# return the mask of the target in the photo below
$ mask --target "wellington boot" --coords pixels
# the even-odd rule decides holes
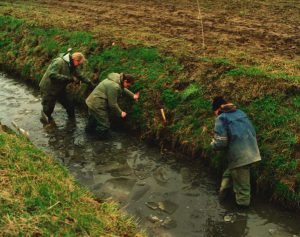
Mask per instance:
[[[41,111],[41,115],[40,120],[43,124],[49,124],[55,121],[53,119],[52,117],[48,117],[43,111]]]

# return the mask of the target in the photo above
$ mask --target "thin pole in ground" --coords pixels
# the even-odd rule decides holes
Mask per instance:
[[[197,0],[198,12],[198,20],[200,20],[202,35],[202,46],[203,50],[205,50],[205,46],[204,33],[203,21],[201,12],[199,0]]]

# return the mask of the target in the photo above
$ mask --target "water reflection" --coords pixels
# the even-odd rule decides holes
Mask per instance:
[[[205,229],[205,236],[210,237],[228,237],[229,232],[231,237],[241,237],[248,236],[248,232],[247,223],[248,216],[247,213],[229,213],[224,216],[225,220],[220,221],[216,221],[210,218],[207,219],[204,229]],[[228,219],[225,218],[228,217]]]
[[[77,180],[88,188],[99,198],[107,198],[112,197],[120,202],[123,207],[138,218],[143,226],[149,230],[150,236],[171,236],[175,237],[210,236],[281,236],[277,234],[292,236],[300,233],[299,216],[288,212],[276,209],[267,203],[254,201],[253,206],[246,214],[234,210],[231,204],[225,206],[218,203],[216,192],[218,185],[206,170],[195,161],[187,162],[187,158],[181,155],[170,152],[162,154],[160,150],[155,147],[150,146],[125,133],[119,132],[113,132],[111,140],[99,141],[85,134],[84,129],[86,121],[86,113],[76,112],[76,123],[68,121],[64,111],[59,105],[55,109],[56,126],[43,126],[39,120],[41,107],[38,93],[31,88],[6,77],[0,74],[0,117],[3,123],[10,125],[11,121],[17,121],[19,126],[29,131],[32,142],[49,153],[67,167]],[[180,161],[174,160],[180,155]]]

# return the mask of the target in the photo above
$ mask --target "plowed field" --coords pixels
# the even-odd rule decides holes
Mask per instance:
[[[197,0],[182,0],[172,1],[166,0],[162,1],[154,0],[145,1],[121,0],[81,0],[77,1],[69,0],[36,0],[34,1],[1,1],[0,13],[26,18],[43,25],[58,26],[74,30],[83,30],[93,32],[95,36],[112,40],[118,40],[124,44],[135,44],[139,43],[156,46],[164,50],[177,54],[221,57],[225,57],[242,64],[271,66],[277,69],[284,70],[293,75],[299,74],[300,36],[300,2],[296,0],[277,1],[244,1],[230,0],[226,1],[220,0],[213,1],[199,0],[201,15],[203,22],[204,39],[205,47],[203,47],[203,40],[201,23],[197,4]]]

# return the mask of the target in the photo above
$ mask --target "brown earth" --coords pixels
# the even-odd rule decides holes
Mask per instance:
[[[155,0],[141,0],[137,1],[131,0],[76,0],[31,0],[11,1],[5,0],[0,2],[0,14],[10,15],[31,20],[36,23],[48,26],[56,26],[66,28],[70,30],[82,30],[91,32],[97,37],[126,44],[140,44],[155,46],[165,51],[174,53],[179,56],[223,57],[230,58],[233,62],[246,65],[261,65],[271,72],[284,71],[291,75],[299,75],[300,67],[300,2],[296,0],[255,1],[245,0],[218,0],[214,1],[204,0],[199,0],[201,15],[203,20],[204,40],[205,45],[203,48],[203,42],[201,22],[198,18],[197,0],[165,0],[161,1]]]

